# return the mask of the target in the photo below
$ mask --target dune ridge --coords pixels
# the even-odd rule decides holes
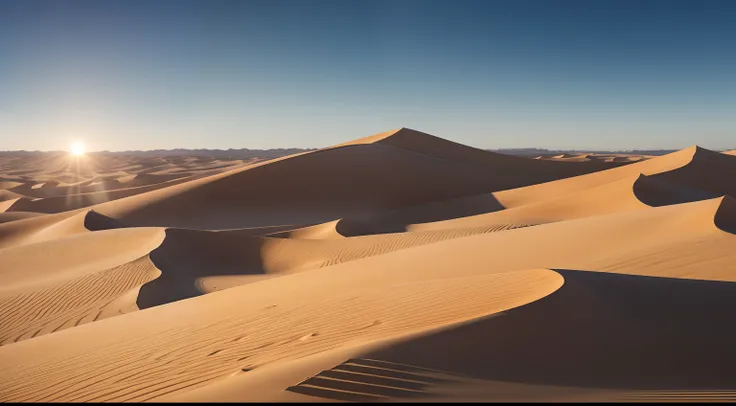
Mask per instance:
[[[503,155],[461,146],[454,150],[454,143],[408,129],[403,129],[392,133],[386,140],[411,138],[414,150],[397,141],[354,142],[264,162],[202,180],[96,206],[96,211],[132,224],[186,228],[239,228],[269,225],[277,218],[284,224],[303,223],[318,223],[349,215],[511,188],[553,179],[559,176],[571,176],[603,169],[608,166],[591,166],[562,163],[541,163],[528,159]],[[519,170],[519,177],[487,176],[478,170],[476,162],[486,162],[484,169]],[[296,185],[289,180],[292,173],[299,173],[310,182]],[[298,215],[285,201],[296,200],[300,202]],[[203,219],[199,225],[191,219],[194,211]],[[289,184],[289,188],[279,189],[270,185]],[[402,178],[394,177],[394,173],[402,173]],[[361,188],[350,188],[358,183]]]

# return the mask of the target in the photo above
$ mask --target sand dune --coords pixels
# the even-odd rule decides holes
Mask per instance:
[[[736,277],[736,156],[692,147],[664,156],[580,153],[530,159],[476,149],[404,127],[330,147],[263,161],[209,157],[97,154],[75,159],[61,153],[0,154],[0,377],[0,401],[679,401],[736,399],[733,341],[736,334],[730,323]]]
[[[462,278],[389,286],[360,286],[361,297],[357,300],[351,298],[349,288],[322,295],[321,300],[310,304],[296,302],[314,296],[313,292],[297,293],[277,279],[260,282],[260,289],[247,289],[255,284],[208,295],[188,301],[108,319],[0,348],[0,357],[6,370],[24,374],[44,370],[44,380],[12,379],[10,374],[3,374],[0,390],[2,400],[46,400],[50,401],[113,400],[129,401],[154,399],[182,388],[192,388],[216,379],[257,368],[264,360],[291,359],[332,348],[340,342],[378,340],[479,316],[524,304],[547,294],[560,286],[561,278],[553,272],[541,270],[473,278]],[[29,362],[30,354],[43,352],[46,345],[55,345],[55,356],[39,362]],[[442,306],[445,311],[430,318],[421,316],[428,303]],[[287,289],[288,298],[272,289]],[[395,303],[395,307],[384,307],[385,302]],[[138,334],[144,330],[149,330],[145,338]],[[489,294],[489,288],[500,294]]]
[[[560,162],[543,162],[477,149],[407,128],[401,128],[396,130],[381,133],[339,145],[337,146],[360,145],[385,145],[404,150],[455,162],[460,162],[488,170],[517,170],[522,173],[514,173],[514,177],[506,177],[505,182],[510,185],[503,188],[519,187],[524,184],[535,183],[572,176],[613,167],[609,164],[589,163],[582,165],[571,165]],[[543,168],[546,173],[539,173]]]
[[[49,215],[38,213],[12,212],[2,214],[15,222],[6,221],[5,224],[0,223],[0,248],[51,240],[81,233],[124,227],[123,223],[107,217],[88,209],[72,211]]]
[[[721,159],[721,154],[694,147],[671,154],[623,167],[521,188],[429,203],[422,205],[375,213],[361,218],[357,216],[341,219],[333,224],[315,226],[291,235],[296,236],[349,236],[413,230],[449,229],[463,227],[475,227],[502,224],[537,224],[621,211],[701,200],[723,195],[736,195],[736,188],[729,178],[736,175],[736,159],[729,158]],[[711,177],[711,173],[725,173],[726,177]]]
[[[0,224],[17,220],[40,216],[44,215],[42,213],[22,212],[9,212],[11,213],[0,212]]]
[[[283,224],[319,223],[345,216],[511,188],[603,169],[609,166],[542,162],[477,150],[408,129],[402,129],[333,147],[274,160],[132,198],[118,200],[96,207],[100,213],[137,225],[216,229]],[[489,176],[481,170],[516,172],[516,176]],[[290,201],[299,201],[299,210],[295,211]],[[299,173],[304,182],[294,180],[293,173]]]
[[[17,246],[0,250],[0,261],[3,265],[3,270],[0,274],[0,306],[3,310],[0,326],[0,345],[14,342],[126,312],[136,309],[137,288],[158,276],[159,272],[147,258],[147,254],[163,240],[163,231],[143,228],[103,231],[71,235],[41,242]]]
[[[723,195],[736,195],[734,184],[727,179],[736,175],[736,159],[720,159],[720,154],[697,147],[693,147],[681,151],[624,167],[522,188],[498,192],[490,195],[471,196],[457,202],[448,201],[434,205],[451,211],[446,215],[440,214],[440,210],[434,210],[434,217],[447,217],[448,221],[429,221],[426,217],[417,222],[415,213],[421,208],[408,208],[390,221],[373,222],[374,226],[380,224],[389,229],[419,230],[440,229],[491,224],[511,224],[515,223],[536,224],[633,209],[707,199]],[[473,211],[465,210],[465,214],[455,208],[460,203],[464,207],[474,207]],[[710,173],[723,173],[725,177],[712,177]]]
[[[409,233],[388,234],[337,240],[290,239],[247,236],[235,231],[210,232],[174,229],[167,230],[165,242],[151,252],[151,258],[156,267],[162,271],[162,276],[144,287],[138,300],[140,308],[146,308],[211,292],[258,281],[270,276],[299,272],[316,269],[416,246],[430,244],[445,240],[521,227],[521,225],[504,225],[506,226],[470,228]]]
[[[731,387],[733,401],[733,380],[736,375],[730,348],[736,333],[736,329],[729,327],[730,309],[734,304],[734,285],[722,282],[690,281],[560,270],[565,282],[560,290],[529,305],[505,312],[503,316],[490,318],[367,352],[358,357],[420,368],[449,371],[473,378],[425,385],[420,393],[407,393],[412,398],[458,398],[482,395],[491,399],[500,397],[495,387],[506,382],[522,382],[526,385],[593,389],[604,392],[599,395],[611,400],[637,395],[640,390],[678,389],[681,393]],[[530,395],[521,387],[514,393],[502,393],[505,400],[540,397],[539,393]],[[340,386],[341,382],[311,379],[324,390],[322,395],[329,398],[329,390]],[[368,394],[381,394],[377,386],[357,385]],[[362,376],[352,375],[352,381],[363,382]],[[717,335],[703,334],[709,331],[718,331]],[[649,401],[659,398],[649,393]],[[429,358],[424,354],[443,354]],[[690,352],[684,348],[698,348]]]
[[[490,213],[438,222],[411,225],[407,228],[412,231],[438,229],[450,229],[464,227],[475,227],[485,224],[513,223],[538,224],[637,209],[709,199],[719,195],[670,182],[660,175],[638,175],[569,194],[555,199],[546,200]]]
[[[726,179],[736,173],[736,159],[729,156],[695,146],[666,155],[616,168],[582,176],[501,192],[494,194],[495,198],[507,209],[580,191],[625,178],[640,174],[649,175],[656,175],[665,180],[716,194],[736,195],[736,186]],[[726,176],[713,176],[716,172]]]

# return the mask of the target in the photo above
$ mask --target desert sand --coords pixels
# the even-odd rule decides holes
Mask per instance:
[[[667,401],[736,400],[736,328],[733,322],[736,290],[736,151],[722,153],[694,146],[663,156],[591,154],[528,158],[483,151],[404,127],[330,147],[267,160],[232,160],[191,157],[140,157],[93,153],[78,157],[60,153],[0,155],[0,401],[200,401]]]

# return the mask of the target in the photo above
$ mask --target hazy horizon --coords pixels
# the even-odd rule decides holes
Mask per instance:
[[[696,144],[711,150],[736,148],[736,3],[725,1],[459,1],[455,2],[407,1],[346,2],[342,1],[79,1],[69,2],[0,0],[0,95],[0,150],[65,150],[74,140],[83,140],[90,151],[174,149],[236,149],[319,148],[403,126],[482,149],[543,148],[554,150],[629,150],[680,149]]]

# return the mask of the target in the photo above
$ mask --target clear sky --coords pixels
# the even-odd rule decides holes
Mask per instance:
[[[713,149],[736,148],[736,1],[582,0],[436,1],[370,0],[158,1],[0,0],[0,150],[65,150],[73,139],[83,139],[91,150],[178,148],[246,148],[321,147],[404,126],[482,148],[524,147],[594,149],[682,148],[694,144]]]

